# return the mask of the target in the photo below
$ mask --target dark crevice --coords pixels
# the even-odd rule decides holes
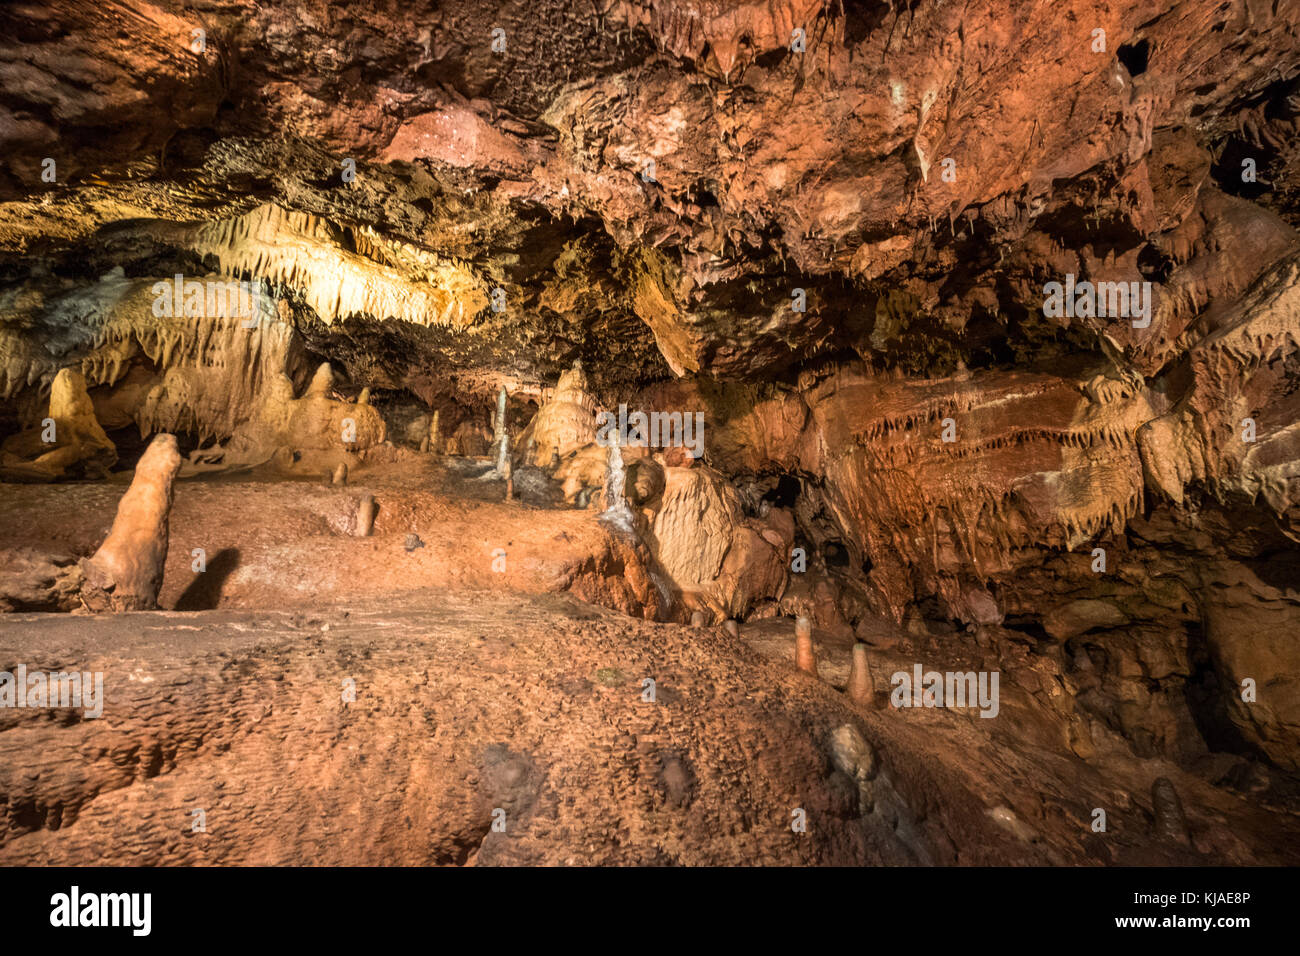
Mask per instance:
[[[1146,72],[1148,66],[1150,47],[1149,41],[1143,39],[1132,43],[1121,45],[1117,51],[1117,56],[1132,77],[1137,77]]]

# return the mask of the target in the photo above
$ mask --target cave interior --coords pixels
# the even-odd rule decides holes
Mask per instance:
[[[912,0],[386,0],[342,5],[324,0],[47,0],[0,8],[0,863],[815,864],[1296,864],[1300,845],[1300,2]],[[24,671],[103,674],[102,715],[33,697],[12,675]]]

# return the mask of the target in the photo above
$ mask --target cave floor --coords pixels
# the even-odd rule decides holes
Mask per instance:
[[[885,673],[906,666],[902,650],[871,650],[877,706],[856,708],[833,686],[848,651],[818,634],[823,681],[793,668],[787,622],[764,622],[732,639],[723,629],[643,622],[560,595],[523,595],[467,589],[427,589],[404,596],[314,609],[166,611],[100,616],[13,613],[0,618],[0,664],[26,661],[29,671],[77,668],[105,673],[103,719],[81,719],[74,711],[0,711],[0,769],[12,807],[9,832],[0,834],[0,863],[228,864],[232,863],[993,864],[1294,863],[1300,846],[1300,823],[1161,760],[1139,760],[1116,750],[1084,760],[1067,749],[1059,716],[1034,692],[1034,665],[1003,662],[1002,721],[947,710],[895,710],[885,707]],[[1186,809],[1194,847],[1174,847],[1153,836],[1149,792],[1158,775],[1174,780]],[[835,756],[834,736],[848,724],[868,742],[876,766],[867,783]],[[1108,832],[1092,834],[1090,813],[1107,807]],[[795,807],[807,811],[807,833],[789,828]],[[205,810],[206,831],[190,830],[195,809]],[[490,829],[497,809],[506,810],[504,834]],[[645,677],[654,680],[654,702],[646,700]],[[939,667],[969,662],[926,657]]]
[[[591,512],[501,497],[502,483],[473,478],[477,466],[418,463],[355,473],[346,486],[260,474],[203,476],[176,482],[160,611],[109,615],[18,613],[0,615],[0,667],[104,672],[104,718],[85,720],[73,710],[0,710],[0,789],[10,801],[0,863],[199,863],[1008,864],[1276,864],[1300,861],[1300,820],[1276,776],[1267,788],[1241,785],[1243,757],[1212,753],[1191,765],[1138,756],[1118,736],[1082,741],[1073,703],[1031,641],[995,643],[948,629],[906,630],[881,620],[866,629],[876,699],[860,708],[845,697],[852,638],[816,631],[820,680],[794,670],[792,621],[778,617],[744,623],[737,639],[720,627],[655,623],[622,613],[617,536]],[[127,482],[1,486],[8,521],[2,546],[72,556],[89,554],[106,533]],[[890,675],[919,661],[936,670],[997,670],[1001,676],[1000,720],[982,720],[976,710],[890,708]],[[1172,780],[1187,812],[1190,846],[1157,835],[1150,788],[1159,776]],[[355,537],[357,503],[367,493],[379,502],[373,536]],[[1106,833],[1091,830],[1097,808],[1106,810]],[[806,812],[807,832],[790,829],[797,808]],[[193,810],[205,811],[206,831],[191,830]],[[865,743],[846,757],[844,732]],[[503,809],[506,831],[491,829]]]
[[[567,590],[590,557],[611,547],[607,532],[590,513],[521,492],[515,501],[504,501],[504,482],[476,477],[488,463],[465,460],[436,463],[428,457],[355,472],[347,485],[334,486],[320,477],[286,476],[265,469],[197,475],[176,481],[169,523],[170,546],[159,606],[179,610],[316,606],[323,594],[342,601],[401,594],[431,586],[470,586],[537,593]],[[0,484],[7,520],[0,547],[35,550],[64,558],[92,554],[106,535],[131,475],[115,474],[110,481],[51,484]],[[373,533],[356,537],[358,504],[366,493],[377,502]]]

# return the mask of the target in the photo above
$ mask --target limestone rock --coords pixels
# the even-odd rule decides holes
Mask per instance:
[[[93,404],[88,394],[84,377],[77,370],[62,368],[52,381],[47,414],[39,426],[11,438],[3,444],[4,471],[20,478],[52,480],[83,475],[104,477],[117,460],[116,448],[97,420]],[[54,441],[45,441],[51,434]]]
[[[531,442],[532,450],[527,462],[540,467],[550,464],[553,455],[558,454],[561,459],[596,440],[596,398],[589,391],[588,380],[580,364],[576,366],[562,374],[549,399],[540,409],[516,441],[516,448],[527,450]]]
[[[81,598],[86,607],[95,611],[148,610],[157,607],[157,597],[162,584],[168,546],[168,521],[173,499],[173,483],[182,463],[174,436],[163,434],[155,437],[137,465],[132,482],[121,501],[109,535],[95,554],[81,563],[84,576]]]

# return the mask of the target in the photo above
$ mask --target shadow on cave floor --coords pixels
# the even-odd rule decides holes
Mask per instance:
[[[211,610],[219,607],[222,591],[227,579],[239,565],[240,551],[235,548],[224,548],[215,554],[207,564],[205,570],[196,574],[195,579],[176,600],[173,610],[184,611]]]

